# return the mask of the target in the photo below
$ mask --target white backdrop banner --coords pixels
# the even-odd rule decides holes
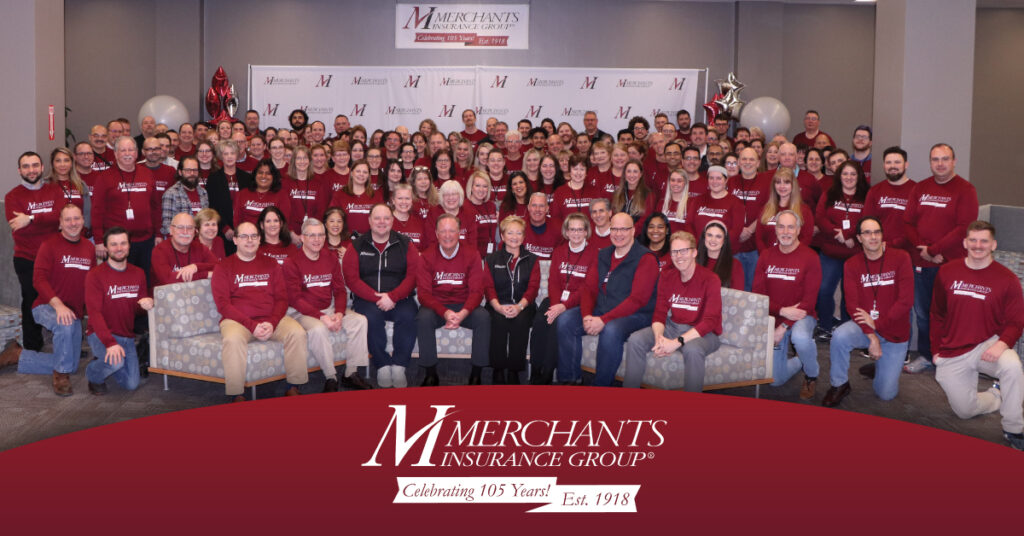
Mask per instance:
[[[371,131],[377,128],[388,130],[402,124],[414,131],[422,119],[432,118],[443,132],[462,130],[461,113],[468,108],[476,110],[480,129],[488,116],[508,122],[512,131],[519,119],[528,118],[537,126],[542,118],[568,122],[577,130],[582,129],[582,116],[588,110],[597,111],[600,129],[613,134],[627,125],[630,118],[639,115],[651,121],[658,112],[665,112],[673,121],[677,110],[686,109],[696,116],[699,69],[601,69],[468,66],[464,67],[371,67],[263,66],[251,65],[249,69],[249,106],[260,112],[262,126],[287,127],[290,111],[303,108],[312,120],[324,121],[331,135],[334,116],[346,114],[353,125],[361,124]]]
[[[529,49],[529,4],[396,4],[395,48],[430,48],[469,49],[474,48]]]

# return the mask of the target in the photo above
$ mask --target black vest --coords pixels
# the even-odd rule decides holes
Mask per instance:
[[[619,263],[615,269],[609,273],[612,256],[616,247],[610,246],[603,249],[598,253],[598,267],[599,289],[603,286],[603,291],[599,290],[593,315],[600,316],[614,309],[630,295],[638,264],[643,257],[653,253],[635,240],[633,245],[627,254]],[[636,312],[648,314],[653,314],[656,297],[656,286],[646,305]]]
[[[406,276],[407,270],[407,256],[410,242],[406,236],[392,230],[383,253],[378,250],[374,243],[370,232],[365,233],[353,241],[354,254],[358,254],[358,260],[360,279],[377,292],[389,292],[397,288]]]
[[[490,271],[499,303],[505,305],[519,303],[528,288],[532,270],[537,269],[538,257],[527,250],[524,245],[520,247],[520,256],[514,270],[509,270],[508,265],[512,255],[501,245],[499,250],[487,255],[485,260],[486,268]]]

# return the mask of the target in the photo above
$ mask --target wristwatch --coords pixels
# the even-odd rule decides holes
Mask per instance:
[[[681,347],[685,345],[685,341],[683,336],[682,335],[677,338],[677,341],[680,343]]]

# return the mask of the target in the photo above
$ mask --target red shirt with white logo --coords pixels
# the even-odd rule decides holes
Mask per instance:
[[[128,230],[132,243],[149,239],[158,232],[162,224],[162,196],[155,191],[155,178],[151,169],[139,164],[133,171],[124,171],[115,165],[101,173],[97,181],[92,198],[92,228],[94,236],[102,237],[106,230],[115,226],[121,226]]]
[[[445,258],[437,244],[422,252],[420,268],[416,277],[418,296],[421,306],[429,308],[443,318],[447,304],[460,305],[471,312],[480,305],[483,297],[483,286],[482,263],[477,251],[472,245],[459,243],[457,250],[452,258]]]
[[[809,316],[816,318],[816,304],[822,277],[820,262],[816,253],[801,243],[796,249],[789,253],[783,253],[778,246],[761,251],[756,265],[752,291],[769,297],[769,312],[776,320],[776,326],[780,323],[791,326],[793,321],[780,317],[778,312],[781,308],[795,305]]]
[[[904,219],[907,239],[915,247],[922,245],[928,246],[928,254],[934,256],[940,254],[948,261],[966,257],[966,251],[962,245],[968,223],[977,219],[979,207],[976,190],[970,183],[957,174],[944,184],[937,183],[934,177],[930,177],[917,184],[910,199]],[[938,265],[929,262],[917,255],[911,255],[915,266],[926,267],[933,267]]]
[[[584,288],[587,275],[591,270],[597,270],[598,258],[598,249],[589,241],[581,252],[572,252],[567,241],[555,248],[551,258],[548,286],[550,305],[562,304],[568,309],[580,305],[581,293]]]
[[[968,267],[965,260],[955,260],[941,266],[936,277],[930,318],[931,322],[930,335],[932,347],[936,357],[953,357],[963,354],[994,335],[1012,349],[1021,336],[1024,325],[1024,299],[1020,283],[1015,274],[994,260],[988,267],[978,270]]]
[[[346,312],[346,289],[339,258],[336,253],[324,248],[316,260],[310,259],[305,252],[300,250],[286,259],[283,265],[283,273],[287,286],[288,304],[302,314],[319,319],[322,311],[330,307],[333,301],[335,312],[342,313]]]
[[[38,190],[32,190],[20,184],[5,195],[5,216],[8,221],[15,218],[15,211],[33,217],[27,226],[13,232],[14,246],[14,256],[30,260],[34,259],[43,242],[59,233],[60,210],[67,202],[58,186],[46,182]]]
[[[743,226],[744,210],[743,204],[739,199],[728,193],[720,199],[716,199],[709,194],[690,199],[687,211],[687,218],[694,235],[699,238],[705,227],[711,221],[718,220],[724,223],[728,232],[732,251],[738,251],[740,242],[739,241]]]
[[[741,174],[728,178],[727,188],[729,192],[743,203],[744,209],[744,227],[755,221],[759,221],[764,205],[767,201],[770,193],[771,184],[767,178],[761,175],[757,175],[752,179],[744,179]],[[742,241],[738,250],[734,249],[734,252],[748,252],[757,249],[756,237],[752,236],[745,241]]]
[[[140,299],[148,297],[146,277],[142,269],[127,263],[125,270],[121,271],[111,267],[107,261],[89,271],[85,281],[85,304],[89,316],[88,334],[95,334],[107,348],[118,344],[114,336],[133,337],[135,316],[144,313],[138,303]]]
[[[886,243],[890,245],[910,252],[914,249],[908,240],[904,226],[904,217],[916,184],[910,180],[900,185],[895,185],[887,179],[870,188],[864,203],[864,216],[874,216],[880,220]]]
[[[668,265],[662,271],[658,281],[656,304],[651,321],[664,324],[669,317],[673,323],[692,326],[702,336],[710,332],[720,335],[722,331],[722,317],[721,284],[718,276],[703,266],[696,265],[691,279],[683,283],[681,275],[674,265]]]
[[[875,331],[889,342],[904,342],[910,339],[910,325],[909,314],[914,302],[914,288],[913,267],[908,253],[895,247],[888,247],[880,259],[872,261],[862,254],[853,255],[845,262],[843,282],[846,300],[847,310],[852,319],[858,308],[868,312],[877,311],[879,316],[875,321]],[[864,334],[872,334],[872,329],[865,324],[859,324]]]
[[[182,281],[175,276],[178,271],[188,265],[195,264],[198,271],[193,275],[193,280],[205,279],[209,277],[217,261],[212,251],[201,244],[198,239],[194,239],[189,245],[187,252],[183,253],[173,247],[173,239],[166,239],[153,248],[151,270],[151,277],[153,287]]]
[[[82,318],[85,310],[85,282],[87,274],[95,265],[95,249],[93,243],[81,238],[73,242],[58,234],[43,243],[35,259],[33,277],[33,285],[39,295],[32,305],[33,308],[46,304],[54,297],[60,298],[64,305],[73,311],[78,318]]]
[[[211,283],[212,292],[218,311],[224,319],[228,319],[238,322],[252,332],[259,323],[266,321],[271,323],[275,329],[287,310],[288,305],[287,294],[283,272],[279,264],[269,257],[258,254],[250,261],[244,261],[235,254],[224,259],[215,267]]]
[[[351,195],[343,189],[335,192],[332,197],[329,204],[330,207],[341,207],[345,213],[346,226],[352,232],[363,234],[369,231],[369,216],[373,206],[383,202],[382,191],[369,189],[360,195]]]

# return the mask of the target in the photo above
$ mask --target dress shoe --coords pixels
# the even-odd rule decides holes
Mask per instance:
[[[364,380],[357,370],[350,375],[342,377],[341,382],[342,386],[348,389],[364,390],[374,388],[369,383]]]
[[[492,375],[492,385],[504,385],[506,382],[506,376],[505,369],[501,368],[494,368]]]
[[[859,369],[859,373],[863,376],[869,379],[874,379],[876,372],[876,363],[872,362],[862,366]]]
[[[847,382],[842,385],[837,387],[834,386],[830,387],[822,401],[822,405],[826,407],[834,407],[838,405],[844,397],[845,397],[851,392],[851,388],[849,382]]]
[[[297,386],[293,386],[286,391],[284,396],[288,397],[293,396],[300,396],[301,394]]]
[[[520,385],[520,371],[508,370],[506,378],[506,384],[511,385]]]
[[[91,394],[98,396],[102,396],[107,394],[107,387],[105,383],[98,383],[88,382],[88,389]]]
[[[244,402],[247,401],[246,397],[243,395],[237,395],[232,399],[232,403]]]
[[[323,390],[324,393],[331,392],[338,392],[339,388],[339,381],[335,378],[330,378],[325,381],[325,384]]]
[[[62,397],[67,397],[73,394],[72,388],[70,380],[70,375],[67,373],[59,373],[55,371],[53,373],[53,389],[55,394]]]
[[[18,363],[22,349],[21,345],[14,339],[11,339],[0,354],[0,369],[8,366],[15,365]]]
[[[437,377],[437,367],[427,367],[427,375],[423,377],[423,383],[420,384],[421,387],[435,387],[441,384],[441,379]]]
[[[467,385],[481,385],[481,374],[482,368],[474,365],[471,370],[468,380]]]
[[[810,400],[814,398],[816,390],[816,379],[810,379],[805,377],[799,395],[801,400]]]

